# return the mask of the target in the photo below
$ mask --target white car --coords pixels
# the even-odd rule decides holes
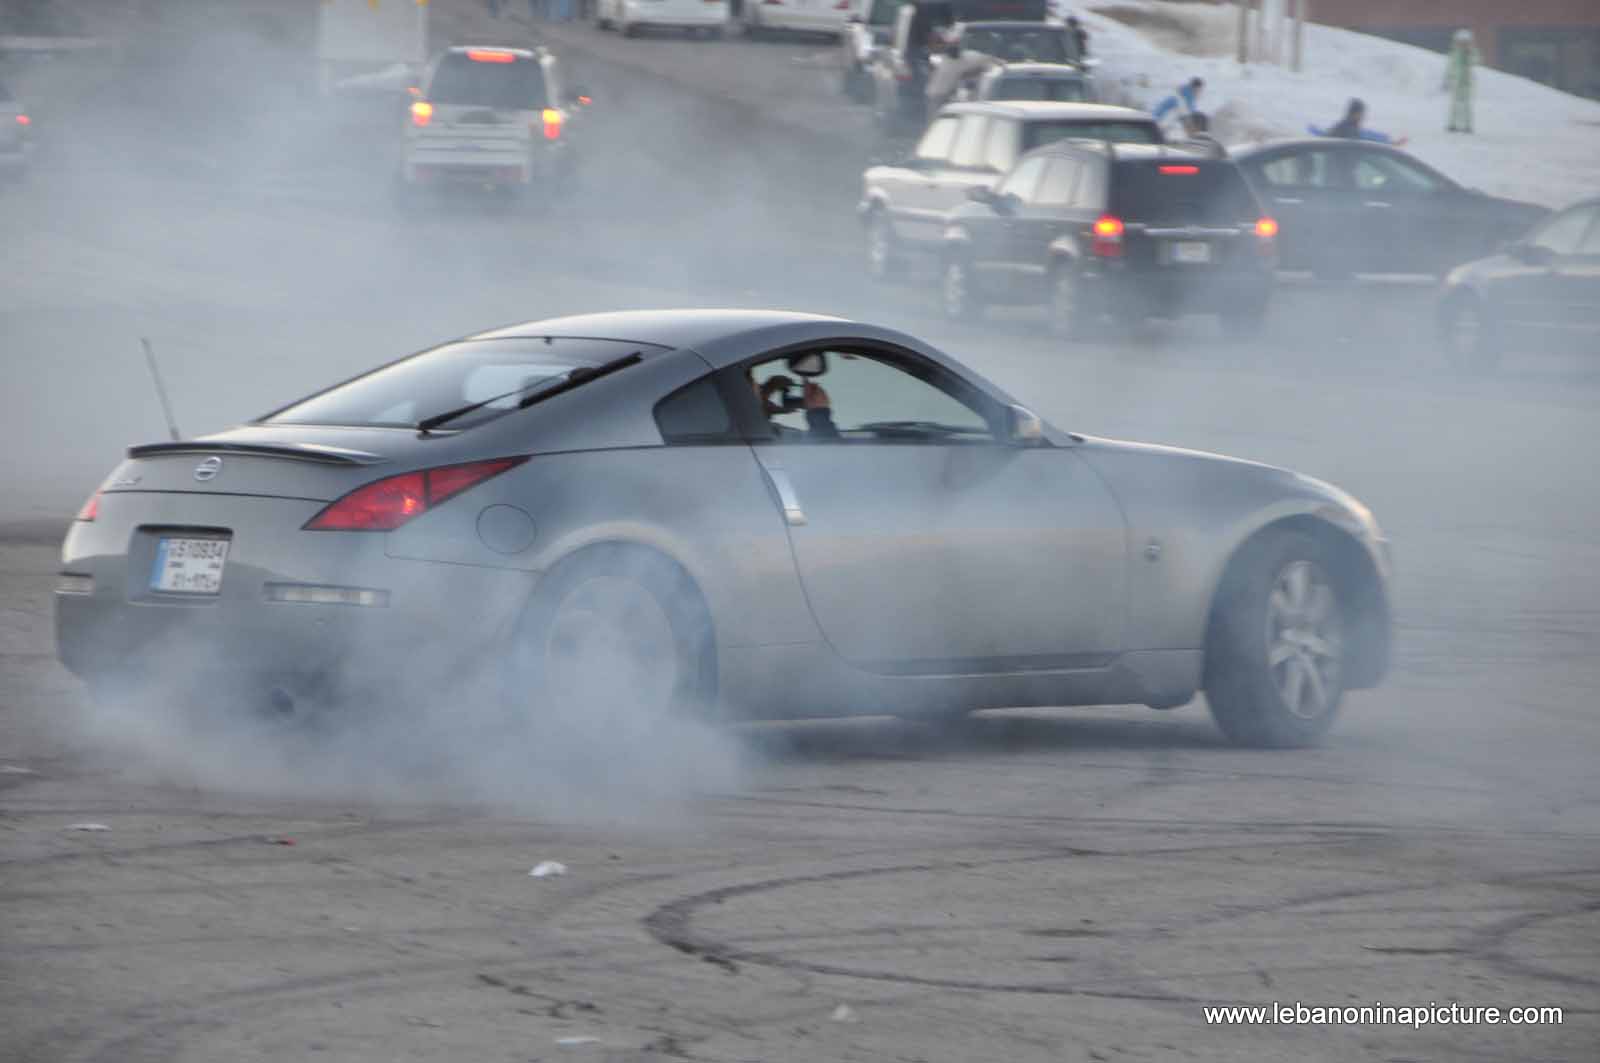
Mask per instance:
[[[4,85],[0,83],[0,177],[20,178],[27,171],[30,149],[29,136],[31,120],[20,102],[14,99]]]
[[[720,37],[729,18],[729,0],[595,0],[595,19],[597,26],[602,29],[615,28],[625,36],[634,36],[642,26],[669,27],[697,30],[711,37]]]
[[[771,30],[825,33],[841,38],[845,36],[849,22],[863,16],[867,0],[741,0],[739,16],[747,36],[758,37]]]

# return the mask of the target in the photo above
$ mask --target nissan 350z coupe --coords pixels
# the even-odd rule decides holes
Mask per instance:
[[[60,658],[102,697],[156,683],[173,695],[229,689],[274,704],[348,704],[387,683],[458,692],[470,677],[495,676],[496,703],[537,722],[543,704],[607,687],[645,711],[764,719],[881,714],[942,720],[989,707],[1134,703],[1170,709],[1204,691],[1221,730],[1240,744],[1296,747],[1324,734],[1347,691],[1377,685],[1387,668],[1390,644],[1388,548],[1368,509],[1343,491],[1291,471],[1192,451],[1087,437],[1051,427],[993,384],[918,339],[874,325],[795,313],[702,310],[613,313],[552,319],[484,332],[397,361],[203,440],[136,445],[85,505],[65,539],[56,603]]]

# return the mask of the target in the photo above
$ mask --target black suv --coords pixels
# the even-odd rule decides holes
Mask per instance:
[[[1135,146],[1063,140],[1025,155],[996,187],[976,186],[943,227],[941,300],[947,316],[964,317],[978,313],[984,303],[1049,303],[1052,330],[1066,338],[1078,338],[1102,318],[1174,317],[1186,313],[1216,313],[1230,336],[1254,335],[1264,318],[1272,290],[1277,225],[1265,212],[1235,162],[1178,146]]]
[[[947,217],[966,202],[970,189],[994,186],[1026,152],[1067,137],[1150,145],[1163,143],[1159,127],[1147,113],[1129,108],[1095,104],[1030,101],[956,103],[943,108],[930,124],[909,158],[869,168],[863,175],[863,193],[858,209],[867,233],[867,272],[879,280],[896,272],[918,253],[933,254],[941,249]]]

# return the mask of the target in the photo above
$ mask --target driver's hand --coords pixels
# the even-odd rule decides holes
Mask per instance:
[[[808,410],[817,409],[827,409],[831,407],[830,399],[826,391],[818,384],[808,381],[804,386],[802,397],[804,408]]]

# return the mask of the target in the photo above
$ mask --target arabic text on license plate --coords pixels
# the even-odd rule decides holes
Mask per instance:
[[[1178,241],[1171,245],[1171,260],[1178,263],[1208,263],[1211,259],[1211,249],[1209,243],[1202,241]]]
[[[219,593],[229,542],[222,539],[161,537],[158,542],[156,556],[151,578],[151,589],[158,591],[197,594],[215,594]]]

